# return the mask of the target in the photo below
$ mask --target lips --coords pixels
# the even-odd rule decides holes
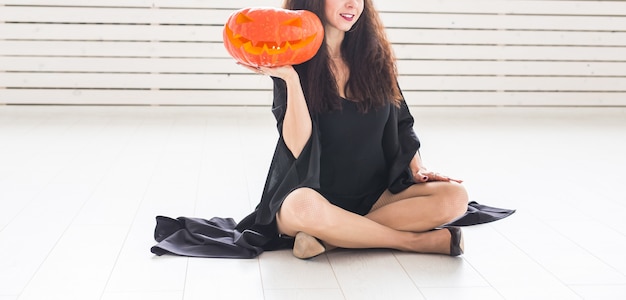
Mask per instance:
[[[339,15],[341,16],[341,17],[347,21],[351,21],[353,20],[355,16],[354,14],[343,13]]]

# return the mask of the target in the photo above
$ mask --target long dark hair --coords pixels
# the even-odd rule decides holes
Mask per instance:
[[[371,0],[364,0],[364,6],[362,14],[350,31],[346,32],[341,47],[342,57],[348,66],[350,75],[345,88],[346,97],[357,102],[360,111],[364,112],[391,103],[398,106],[402,97],[397,81],[397,71],[394,55],[377,12],[374,7]],[[294,67],[299,73],[309,108],[313,112],[326,112],[341,108],[341,102],[335,78],[329,64],[330,56],[324,40],[324,42],[315,56],[310,60]],[[285,0],[282,8],[294,10],[308,10],[316,14],[325,26],[328,22],[325,15],[325,0]]]

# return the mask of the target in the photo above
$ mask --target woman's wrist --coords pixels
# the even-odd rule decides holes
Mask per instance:
[[[288,86],[296,84],[300,84],[300,82],[298,73],[293,70],[293,72],[292,72],[283,78],[283,79],[287,85]]]

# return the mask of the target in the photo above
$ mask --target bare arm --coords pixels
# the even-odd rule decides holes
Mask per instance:
[[[306,145],[311,135],[312,129],[312,123],[308,108],[298,74],[292,66],[288,66],[272,68],[244,66],[253,71],[258,73],[280,78],[285,81],[287,90],[287,102],[285,116],[283,121],[282,130],[283,139],[287,147],[292,153],[295,158],[298,158]]]
[[[312,123],[307,105],[300,82],[298,74],[293,70],[293,75],[284,79],[287,86],[287,105],[285,117],[283,123],[283,140],[296,159],[299,156],[309,139],[312,131]]]
[[[419,171],[423,169],[426,169],[423,165],[418,151],[415,156],[413,158],[410,163],[410,167],[413,172],[413,173],[417,173]]]

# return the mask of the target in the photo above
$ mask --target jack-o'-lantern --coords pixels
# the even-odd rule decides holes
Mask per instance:
[[[245,8],[232,13],[225,25],[223,33],[224,45],[231,56],[244,65],[270,67],[300,64],[310,59],[315,55],[322,43],[324,34],[323,27],[320,20],[314,13],[304,10],[289,10],[277,8],[259,7],[255,8]]]

